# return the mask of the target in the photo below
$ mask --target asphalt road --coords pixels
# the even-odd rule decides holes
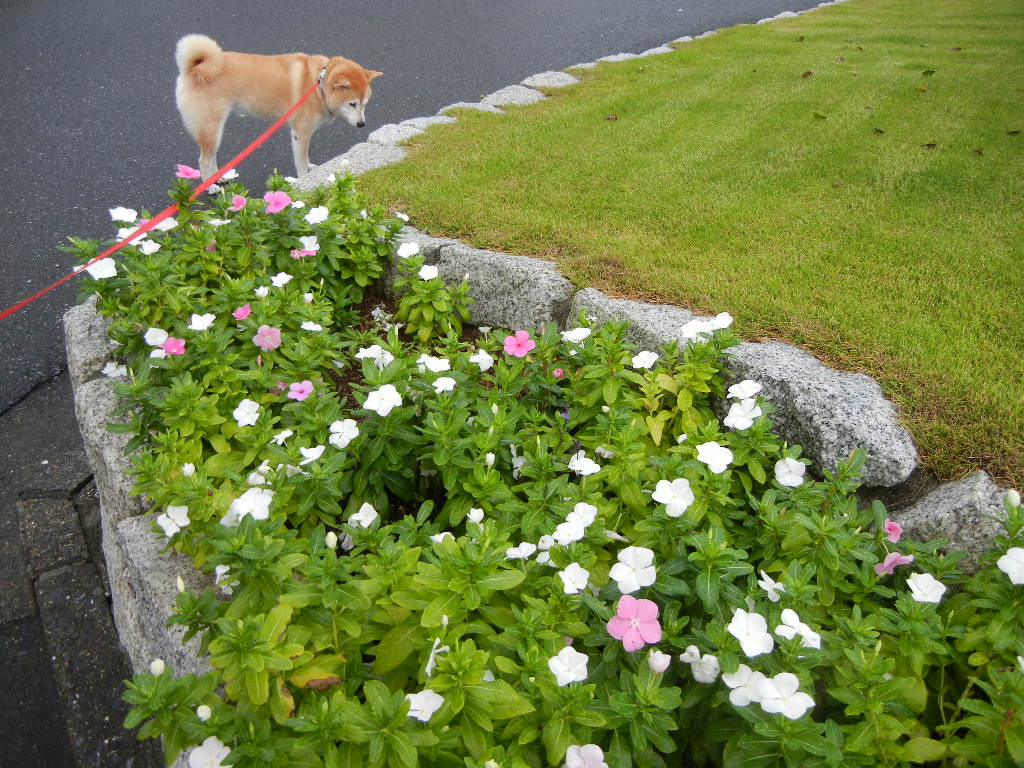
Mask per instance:
[[[310,159],[317,164],[341,153],[382,124],[430,114],[455,101],[471,101],[532,74],[624,51],[639,52],[680,37],[814,6],[817,0],[423,0],[303,0],[232,3],[93,0],[87,3],[52,0],[0,0],[0,254],[0,310],[67,274],[72,259],[56,250],[69,236],[100,237],[114,233],[106,209],[119,205],[156,210],[165,207],[175,162],[198,165],[197,150],[182,127],[174,102],[174,43],[187,32],[211,34],[226,49],[270,54],[292,51],[344,55],[386,75],[376,80],[365,129],[358,131],[339,121],[314,135]],[[0,415],[65,367],[61,315],[75,300],[74,281],[0,324]],[[275,137],[242,166],[242,181],[257,189],[274,168],[294,173],[287,134]],[[257,122],[236,117],[228,121],[220,156],[228,159],[262,129]]]

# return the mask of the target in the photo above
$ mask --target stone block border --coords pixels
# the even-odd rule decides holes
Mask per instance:
[[[130,463],[123,454],[126,438],[106,431],[107,424],[117,420],[112,381],[103,373],[115,350],[106,339],[107,322],[98,315],[94,299],[68,311],[64,317],[69,367],[75,392],[76,413],[99,491],[103,541],[118,633],[136,671],[146,671],[152,658],[164,658],[179,674],[208,671],[208,661],[198,655],[198,640],[182,645],[182,628],[166,628],[165,621],[171,615],[179,576],[189,590],[200,591],[212,583],[212,578],[195,570],[187,558],[162,552],[166,541],[156,533],[144,499],[131,495]],[[740,344],[728,362],[735,382],[749,377],[763,383],[765,397],[776,405],[775,431],[789,442],[801,444],[818,472],[832,469],[856,447],[868,453],[864,476],[868,485],[891,488],[905,486],[918,466],[916,448],[878,384],[867,376],[832,371],[803,350],[778,342]],[[476,303],[471,308],[473,323],[514,329],[554,322],[561,328],[574,327],[580,309],[594,322],[629,321],[629,338],[641,347],[657,350],[670,341],[684,342],[705,319],[679,307],[616,299],[590,288],[578,290],[546,261],[472,248],[452,239],[435,238],[407,226],[401,233],[402,241],[418,243],[428,263],[436,264],[447,283],[467,280]],[[967,550],[972,560],[992,542],[1002,510],[1001,491],[984,472],[979,472],[958,483],[948,483],[905,511],[893,513],[909,532],[950,537],[952,547]],[[406,151],[397,144],[433,125],[454,122],[456,118],[441,114],[458,107],[500,112],[503,105],[532,103],[546,97],[538,90],[571,86],[579,80],[565,72],[544,72],[483,98],[483,102],[451,104],[434,117],[416,118],[376,129],[365,142],[308,173],[295,185],[308,191],[328,182],[331,174],[343,170],[355,175],[404,159]],[[668,44],[639,54],[618,54],[599,61],[619,61],[670,52]],[[696,38],[684,37],[671,42],[680,45]],[[774,18],[788,18],[798,14],[786,12]],[[594,61],[570,69],[595,67]]]

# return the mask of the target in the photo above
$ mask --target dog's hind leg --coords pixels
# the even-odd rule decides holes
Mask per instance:
[[[216,172],[218,167],[216,157],[218,149],[222,139],[224,125],[227,119],[230,109],[230,104],[219,106],[216,111],[212,110],[205,115],[202,123],[196,132],[195,137],[200,149],[199,166],[204,181]],[[218,185],[211,185],[210,192],[216,194],[213,188]]]

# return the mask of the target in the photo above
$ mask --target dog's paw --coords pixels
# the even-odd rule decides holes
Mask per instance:
[[[213,195],[219,195],[223,191],[221,186],[217,184],[211,184],[207,189],[207,193],[212,196]]]

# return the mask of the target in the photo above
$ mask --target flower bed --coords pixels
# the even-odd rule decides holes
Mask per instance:
[[[129,684],[130,726],[163,741],[169,762],[186,749],[191,765],[345,765],[660,766],[680,760],[719,765],[897,765],[948,760],[1009,766],[1024,758],[1023,509],[1013,494],[1006,499],[1006,533],[969,578],[938,542],[908,542],[880,504],[859,509],[853,494],[861,456],[815,481],[800,453],[771,433],[771,409],[752,380],[726,389],[723,352],[736,343],[725,316],[693,322],[684,343],[654,353],[624,343],[625,326],[491,330],[470,341],[461,335],[469,299],[463,287],[448,288],[411,247],[394,242],[402,222],[364,204],[347,177],[300,200],[276,177],[264,203],[234,186],[204,209],[188,205],[185,181],[173,193],[183,208],[175,229],[147,239],[89,281],[132,375],[122,388],[139,492],[151,499],[159,532],[218,581],[215,589],[179,593],[176,622],[201,639],[214,671],[177,677],[160,659]],[[363,317],[356,310],[397,249],[404,294],[394,316]],[[74,242],[80,256],[95,253],[96,243]],[[136,212],[116,209],[112,214],[133,225]]]

